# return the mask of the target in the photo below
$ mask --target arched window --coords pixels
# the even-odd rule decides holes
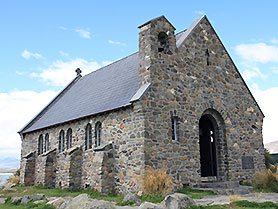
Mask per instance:
[[[101,142],[101,123],[98,121],[95,126],[95,144],[96,148],[98,146],[100,146]]]
[[[59,136],[59,148],[58,146],[59,152],[63,152],[65,148],[64,146],[65,142],[64,136],[64,132],[65,131],[61,130]]]
[[[85,140],[85,150],[93,148],[92,147],[92,127],[90,123],[89,124],[88,123],[86,127]]]
[[[44,149],[45,152],[49,151],[49,135],[48,132],[45,136],[45,140]]]
[[[42,154],[43,152],[43,136],[42,133],[39,137],[38,142],[38,155]]]
[[[66,134],[67,142],[67,149],[71,148],[72,146],[72,130],[70,127],[67,131],[67,136]]]

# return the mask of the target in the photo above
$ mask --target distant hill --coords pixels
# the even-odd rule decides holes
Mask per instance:
[[[20,159],[15,158],[11,157],[7,157],[5,158],[0,158],[0,170],[5,170],[18,169],[20,166]]]
[[[265,148],[269,150],[270,153],[278,153],[278,140],[273,142],[272,142],[265,144],[264,143]]]

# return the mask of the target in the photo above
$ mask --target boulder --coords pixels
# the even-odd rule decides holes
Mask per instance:
[[[4,204],[7,198],[0,198],[0,204]]]
[[[161,203],[160,205],[164,208],[169,209],[174,209],[172,208],[179,209],[184,209],[190,206],[196,205],[196,204],[191,198],[184,194],[179,193],[176,193],[169,195],[165,197],[165,198]]]
[[[3,192],[15,192],[18,191],[14,188],[9,187],[5,187],[0,191]]]
[[[27,195],[23,196],[23,198],[21,200],[21,204],[26,205],[30,202],[32,201],[32,200],[29,195]]]
[[[33,202],[36,204],[38,204],[43,203],[47,200],[37,200]]]
[[[12,197],[11,198],[11,202],[16,204],[20,202],[21,202],[21,201],[23,197],[19,196],[14,196]]]
[[[87,194],[81,194],[71,200],[65,207],[65,209],[89,209],[87,208],[94,209],[111,209],[115,208],[113,203],[109,202],[108,201],[91,199],[89,195]]]
[[[148,202],[146,202],[142,203],[139,207],[139,209],[162,209],[162,207],[157,204],[152,203]]]
[[[127,196],[126,194],[122,202],[128,202],[126,201],[138,203],[142,201],[140,199],[136,194],[132,193],[128,193]]]
[[[47,204],[51,204],[52,205],[56,208],[60,208],[60,207],[65,201],[65,199],[61,197],[57,197],[59,198],[56,198],[48,202]]]
[[[38,194],[40,193],[32,195],[29,197],[33,200],[32,201],[34,200],[38,200],[46,198],[45,197],[45,195],[43,194]]]

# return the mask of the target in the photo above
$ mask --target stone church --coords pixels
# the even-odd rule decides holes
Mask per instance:
[[[163,15],[139,26],[139,51],[82,77],[80,68],[76,70],[77,76],[39,113],[25,126],[19,132],[22,141],[20,182],[25,185],[43,185],[47,187],[91,188],[106,193],[114,189],[121,192],[137,191],[139,187],[139,176],[143,174],[145,166],[151,166],[155,168],[167,167],[176,186],[188,185],[193,186],[205,181],[218,182],[248,180],[259,170],[264,168],[264,149],[262,136],[263,114],[231,58],[206,16],[199,17],[188,29],[175,34],[175,28]]]

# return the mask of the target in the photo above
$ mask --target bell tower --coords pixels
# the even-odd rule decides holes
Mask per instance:
[[[163,16],[159,17],[151,20],[145,23],[138,27],[140,29],[139,34],[139,87],[147,83],[151,83],[152,71],[151,69],[161,62],[169,56],[173,55],[177,51],[175,34],[175,27]]]

